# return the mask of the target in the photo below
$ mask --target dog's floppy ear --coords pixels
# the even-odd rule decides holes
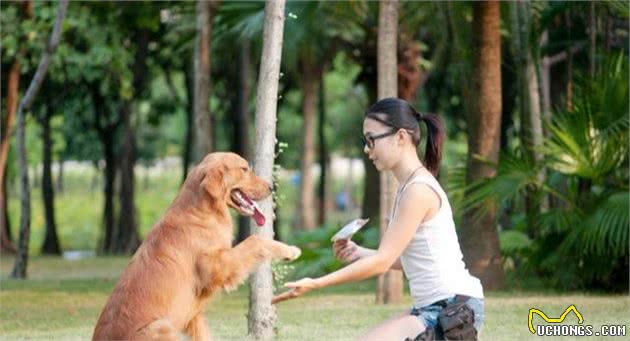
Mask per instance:
[[[223,177],[225,170],[223,166],[216,167],[212,167],[205,170],[201,183],[202,188],[206,190],[210,196],[217,199],[222,198],[225,194],[226,188]]]

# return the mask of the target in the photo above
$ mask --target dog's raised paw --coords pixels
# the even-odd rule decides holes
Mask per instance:
[[[288,246],[283,260],[290,261],[297,259],[301,254],[301,250],[297,247],[293,246]]]

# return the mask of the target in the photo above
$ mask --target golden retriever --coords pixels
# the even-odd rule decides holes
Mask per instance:
[[[246,160],[233,153],[213,153],[208,155],[188,175],[177,196],[159,222],[154,226],[125,269],[104,308],[95,327],[93,340],[176,340],[181,332],[196,340],[207,340],[212,337],[204,317],[204,305],[216,291],[233,289],[245,280],[251,271],[263,261],[274,259],[292,260],[300,256],[300,249],[254,235],[232,248],[233,226],[228,207],[235,209],[240,214],[253,217],[259,226],[264,225],[265,218],[254,201],[264,199],[271,194],[270,185],[252,172]]]

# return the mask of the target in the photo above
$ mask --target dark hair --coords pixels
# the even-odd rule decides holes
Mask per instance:
[[[373,119],[396,129],[405,129],[410,133],[413,142],[417,147],[421,140],[419,123],[422,121],[427,125],[427,135],[426,148],[424,158],[424,163],[428,170],[435,175],[437,175],[442,155],[442,147],[445,133],[442,121],[437,115],[431,114],[422,114],[416,111],[407,101],[397,98],[386,98],[377,102],[370,107],[365,114],[365,117]]]

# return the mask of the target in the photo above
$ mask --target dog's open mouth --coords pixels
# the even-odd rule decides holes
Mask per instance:
[[[231,191],[231,197],[232,201],[236,204],[239,211],[244,215],[248,216],[252,216],[258,226],[263,226],[265,222],[265,217],[256,203],[252,200],[244,193],[238,189],[234,189],[236,190]]]

